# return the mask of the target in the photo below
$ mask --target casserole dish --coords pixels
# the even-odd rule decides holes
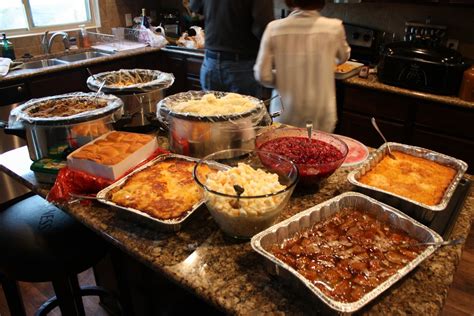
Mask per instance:
[[[362,295],[358,300],[346,302],[334,298],[323,291],[291,266],[280,259],[272,252],[272,246],[281,245],[286,241],[296,236],[304,236],[306,231],[315,225],[325,221],[347,209],[357,209],[394,228],[421,242],[437,242],[443,240],[438,234],[398,210],[362,194],[353,192],[347,192],[299,213],[288,219],[277,224],[254,236],[251,241],[252,248],[264,258],[267,271],[293,286],[299,294],[306,295],[314,302],[312,312],[317,314],[326,312],[319,306],[321,301],[334,310],[340,313],[354,313],[370,302],[401,279],[435,251],[438,246],[423,247],[420,253],[410,261],[404,263],[404,266],[398,269],[370,291]],[[384,241],[381,246],[391,250],[392,240],[387,245]],[[344,241],[336,240],[336,244],[345,249]],[[352,259],[361,255],[348,257]],[[368,272],[372,272],[372,265]]]
[[[378,77],[381,82],[391,85],[438,94],[451,95],[457,95],[464,71],[468,66],[463,60],[461,54],[451,49],[440,47],[427,47],[417,44],[406,42],[395,42],[386,45],[382,50],[381,57],[378,67]]]
[[[112,95],[78,92],[49,97],[33,99],[17,107],[10,112],[8,125],[5,129],[6,133],[26,138],[30,157],[34,161],[45,157],[64,158],[71,152],[88,142],[114,129],[113,124],[121,118],[123,102],[118,98]]]
[[[175,110],[176,107],[184,102],[201,100],[207,96],[215,96],[217,100],[237,94],[224,92],[214,91],[187,91],[189,92],[180,93],[167,97],[160,101],[157,106],[157,118],[168,130],[169,135],[170,150],[176,153],[200,158],[220,150],[235,148],[252,149],[255,147],[255,139],[259,126],[266,126],[270,125],[272,121],[262,101],[251,96],[239,95],[240,97],[255,105],[250,109],[243,112],[227,114],[221,114],[203,115],[182,111]]]
[[[203,202],[202,194],[189,208],[181,209],[183,205],[189,204],[190,199],[181,200],[182,196],[197,192],[201,190],[194,181],[193,176],[194,165],[198,162],[198,159],[188,157],[174,154],[161,155],[104,189],[97,193],[96,197],[102,203],[111,206],[121,214],[127,216],[144,224],[163,231],[176,231],[180,230],[184,222],[200,207]],[[190,163],[189,167],[183,167],[182,163],[170,173],[163,173],[164,179],[159,174],[162,170],[160,166],[173,161],[179,162]],[[166,213],[164,217],[156,216],[157,212],[150,212],[149,207],[155,206],[163,208]],[[177,205],[180,209],[175,214],[173,207]],[[168,180],[173,182],[172,186],[167,185]],[[172,193],[172,197],[165,194]],[[153,168],[157,168],[158,172],[156,172]],[[179,217],[173,215],[179,213]],[[165,198],[160,200],[161,195]]]
[[[379,200],[398,208],[407,214],[428,225],[434,218],[437,213],[446,209],[458,185],[467,169],[467,164],[463,161],[431,150],[419,147],[390,142],[383,145],[374,152],[371,155],[362,165],[348,175],[348,180],[351,184],[355,185],[358,190]],[[452,167],[455,171],[454,176],[447,187],[443,188],[444,193],[438,203],[431,205],[414,200],[380,188],[362,183],[360,179],[379,164],[388,153],[387,145],[389,145],[393,152],[401,152],[411,156],[418,157],[435,162],[443,166]]]

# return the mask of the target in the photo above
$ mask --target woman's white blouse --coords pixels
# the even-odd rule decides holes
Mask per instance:
[[[337,119],[334,72],[336,64],[342,64],[349,58],[350,48],[347,43],[344,28],[341,20],[322,17],[317,11],[294,10],[287,18],[273,21],[269,23],[263,35],[258,56],[254,69],[255,78],[265,86],[275,88],[280,95],[284,108],[283,113],[277,120],[283,123],[303,127],[306,120],[312,120],[315,128],[324,131],[333,132]],[[277,106],[278,102],[272,102],[271,111]]]

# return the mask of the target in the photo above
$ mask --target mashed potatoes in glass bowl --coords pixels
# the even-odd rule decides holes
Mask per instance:
[[[195,168],[194,177],[196,182],[203,187],[206,206],[219,226],[227,235],[237,238],[249,238],[275,223],[279,215],[286,205],[293,191],[298,179],[298,169],[291,161],[282,156],[267,152],[255,150],[235,149],[227,149],[209,155],[200,160]],[[204,165],[210,165],[220,170],[212,175],[203,176],[199,171]],[[264,167],[262,163],[263,159],[266,163]]]

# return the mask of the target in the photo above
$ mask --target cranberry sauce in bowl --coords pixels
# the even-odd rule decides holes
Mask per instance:
[[[306,129],[292,128],[280,128],[276,129],[272,129],[258,136],[256,142],[256,146],[260,150],[276,153],[286,157],[293,161],[298,167],[300,175],[300,183],[304,185],[318,184],[322,180],[330,176],[343,162],[348,152],[348,148],[346,144],[336,137],[330,134],[319,131],[313,131],[311,140],[308,138]]]

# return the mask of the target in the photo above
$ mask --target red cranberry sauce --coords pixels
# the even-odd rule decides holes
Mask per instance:
[[[261,145],[259,149],[276,153],[285,156],[297,164],[312,164],[314,165],[330,163],[339,160],[343,158],[343,153],[334,146],[328,143],[315,139],[311,139],[303,137],[280,137],[268,141]]]

